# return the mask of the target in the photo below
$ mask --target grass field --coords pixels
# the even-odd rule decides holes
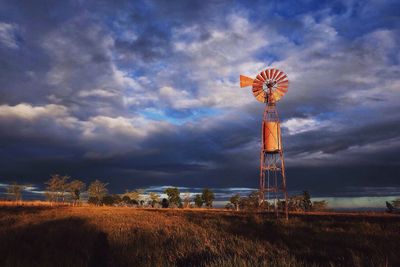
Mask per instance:
[[[0,206],[0,266],[400,266],[400,217],[381,214],[336,214],[292,215],[289,222],[275,220],[272,215],[264,213],[254,213],[215,211],[138,209],[130,208],[100,207]]]

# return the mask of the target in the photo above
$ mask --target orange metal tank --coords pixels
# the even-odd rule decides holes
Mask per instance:
[[[265,152],[277,152],[281,150],[280,130],[280,126],[279,122],[268,122],[264,121],[263,124],[263,148]]]

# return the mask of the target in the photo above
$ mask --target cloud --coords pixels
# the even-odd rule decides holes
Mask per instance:
[[[0,118],[7,119],[19,119],[32,121],[39,118],[48,117],[53,118],[51,117],[56,117],[65,116],[67,113],[67,108],[61,105],[50,104],[43,106],[33,106],[26,103],[22,103],[14,106],[4,105],[0,105]]]
[[[116,95],[117,94],[113,92],[108,90],[102,89],[92,89],[94,90],[80,91],[78,94],[79,97],[102,97],[106,98],[108,97],[112,97]]]
[[[0,43],[4,46],[11,49],[15,49],[19,48],[18,42],[17,39],[17,33],[18,27],[15,25],[2,22],[0,22]]]
[[[282,123],[282,127],[287,128],[289,132],[289,135],[293,135],[309,131],[314,131],[319,129],[322,127],[326,126],[327,124],[326,122],[322,122],[316,119],[312,118],[291,118]]]
[[[243,74],[253,77],[268,66],[280,68],[288,74],[290,82],[289,93],[278,103],[290,185],[294,188],[336,188],[335,182],[363,185],[376,183],[397,184],[398,165],[396,152],[400,130],[398,110],[399,96],[399,32],[392,18],[396,6],[391,3],[370,2],[359,5],[352,3],[304,3],[300,6],[292,3],[254,3],[251,7],[242,1],[190,1],[170,1],[166,4],[156,1],[122,1],[94,6],[91,2],[34,3],[10,2],[0,7],[4,16],[0,32],[0,111],[1,175],[7,179],[30,179],[41,182],[51,173],[64,172],[84,179],[104,177],[116,191],[139,186],[174,184],[189,187],[257,187],[261,120],[264,106],[254,100],[250,88],[239,89],[238,76]],[[383,176],[379,182],[374,180],[376,175]]]

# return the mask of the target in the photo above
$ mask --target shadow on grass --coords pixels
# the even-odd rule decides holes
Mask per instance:
[[[12,229],[8,231],[0,231],[0,266],[107,266],[109,260],[108,256],[109,246],[106,234],[97,230],[82,219],[78,218],[69,218],[65,219],[54,220]]]
[[[19,214],[22,212],[26,214],[33,214],[41,212],[47,210],[54,209],[58,208],[57,209],[65,208],[64,207],[60,207],[42,206],[0,206],[0,213],[13,214]]]
[[[277,220],[267,213],[248,213],[222,214],[218,217],[205,214],[189,213],[185,215],[187,220],[202,227],[217,228],[227,236],[236,236],[248,240],[257,240],[271,245],[279,250],[287,253],[307,265],[322,265],[331,264],[335,266],[386,266],[400,266],[400,256],[397,251],[400,246],[400,218],[359,216],[320,216],[294,215],[288,223],[283,220]]]

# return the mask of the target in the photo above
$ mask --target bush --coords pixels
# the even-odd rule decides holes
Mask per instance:
[[[194,202],[196,206],[196,207],[201,208],[203,204],[203,199],[200,194],[196,194],[194,198]]]
[[[100,205],[101,203],[101,201],[96,197],[92,197],[94,196],[90,197],[89,196],[88,203],[88,204],[95,205]]]
[[[327,211],[328,209],[328,202],[325,200],[321,200],[323,201],[314,201],[312,206],[312,210],[315,211]]]
[[[171,206],[181,207],[181,201],[182,203],[180,196],[180,192],[178,188],[174,187],[172,188],[167,188],[165,191],[165,195],[166,193],[168,197],[168,201]]]
[[[210,190],[211,189],[205,188],[202,193],[202,197],[203,201],[208,208],[212,207],[213,202],[215,198],[215,197],[214,193]]]
[[[107,206],[111,206],[114,205],[114,200],[112,196],[111,195],[107,195],[102,198],[102,203]]]
[[[131,198],[128,196],[123,196],[122,198],[122,202],[125,204],[130,204],[131,202]]]
[[[169,207],[169,203],[168,199],[164,198],[162,200],[161,206],[162,204],[162,208],[168,208]]]

